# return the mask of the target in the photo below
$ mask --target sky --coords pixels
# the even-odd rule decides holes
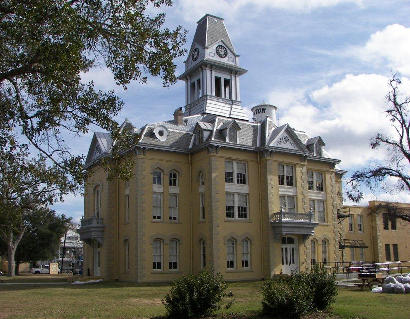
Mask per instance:
[[[188,31],[186,49],[190,47],[196,28],[196,22],[207,13],[222,17],[236,52],[240,57],[240,66],[249,71],[240,78],[242,107],[250,108],[263,102],[278,106],[279,124],[289,123],[293,128],[304,131],[311,136],[320,135],[326,144],[326,151],[342,161],[340,167],[349,173],[368,166],[385,157],[386,153],[370,149],[370,139],[379,132],[389,135],[394,134],[384,111],[387,107],[386,96],[389,91],[388,83],[394,73],[402,79],[401,91],[405,96],[410,94],[410,2],[406,0],[204,0],[174,0],[173,6],[166,9],[166,25],[171,28],[181,25]],[[185,105],[184,94],[184,82],[180,81],[174,85],[164,88],[160,79],[151,77],[146,84],[133,83],[125,91],[116,85],[109,71],[101,67],[81,76],[84,82],[93,80],[97,88],[115,91],[125,102],[124,108],[116,119],[121,122],[127,118],[138,128],[147,123],[171,119],[174,109]],[[64,202],[54,205],[54,209],[71,217],[77,223],[83,214],[83,197],[79,195],[68,195]],[[362,204],[369,200],[387,200],[410,202],[410,192],[392,193],[366,191]],[[72,141],[76,153],[87,154],[94,130]],[[184,70],[184,57],[176,60],[177,74],[182,74]]]

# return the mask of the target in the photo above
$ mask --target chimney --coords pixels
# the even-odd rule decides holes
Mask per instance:
[[[181,107],[177,109],[176,109],[174,113],[174,119],[175,123],[179,126],[184,124],[183,118],[183,114],[184,114],[182,110],[182,107]]]

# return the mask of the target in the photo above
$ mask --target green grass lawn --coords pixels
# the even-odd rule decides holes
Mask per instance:
[[[145,318],[160,317],[165,315],[165,309],[161,302],[161,300],[169,290],[169,285],[141,285],[129,283],[109,282],[90,285],[73,285],[61,283],[61,285],[52,284],[48,285],[7,285],[5,280],[0,286],[0,318],[139,318]],[[319,318],[358,318],[381,319],[389,318],[406,319],[410,318],[410,295],[396,295],[374,294],[367,291],[341,289],[332,310],[332,314],[323,314]],[[245,283],[230,283],[228,289],[233,292],[235,300],[230,310],[222,308],[217,317],[242,318],[260,318],[261,302],[260,287],[262,282],[249,282]]]

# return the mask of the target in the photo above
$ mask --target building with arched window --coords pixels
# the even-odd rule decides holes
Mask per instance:
[[[134,163],[132,176],[128,181],[107,179],[107,174],[100,164],[100,158],[109,157],[113,142],[108,133],[95,133],[89,151],[86,164],[89,175],[85,188],[84,217],[80,231],[85,247],[84,272],[113,279],[147,282],[170,281],[182,275],[195,273],[206,267],[212,267],[223,274],[227,280],[254,280],[269,277],[274,274],[295,272],[311,268],[311,262],[334,262],[340,260],[337,213],[342,207],[341,182],[343,171],[337,168],[338,160],[331,157],[324,149],[325,144],[320,136],[313,137],[284,123],[278,123],[276,106],[264,104],[252,107],[253,119],[249,119],[247,111],[241,105],[239,80],[246,70],[239,65],[239,56],[229,37],[223,19],[206,14],[198,23],[196,32],[185,63],[185,72],[178,78],[185,82],[185,106],[177,109],[170,120],[148,124],[137,130],[127,120],[122,126],[135,134],[136,142],[129,154]],[[311,238],[316,245],[311,248]]]

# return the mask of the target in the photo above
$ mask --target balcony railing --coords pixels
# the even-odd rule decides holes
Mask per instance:
[[[312,212],[306,213],[298,213],[288,212],[280,211],[282,212],[275,213],[272,218],[272,222],[284,222],[282,221],[290,222],[288,221],[297,222],[310,222],[308,223],[314,222],[314,215]]]
[[[315,220],[313,212],[304,213],[288,212],[282,211],[272,214],[271,225],[272,225],[275,237],[278,238],[283,235],[304,235],[308,236],[314,234],[314,229],[318,224]]]
[[[96,216],[85,218],[84,216],[81,220],[81,227],[85,226],[96,225],[103,225],[103,219],[101,218],[96,217]]]
[[[92,244],[94,240],[101,244],[103,243],[104,235],[104,228],[103,219],[96,216],[91,216],[93,217],[83,217],[81,220],[81,226],[78,232],[79,232],[80,236],[80,239],[88,244]]]

